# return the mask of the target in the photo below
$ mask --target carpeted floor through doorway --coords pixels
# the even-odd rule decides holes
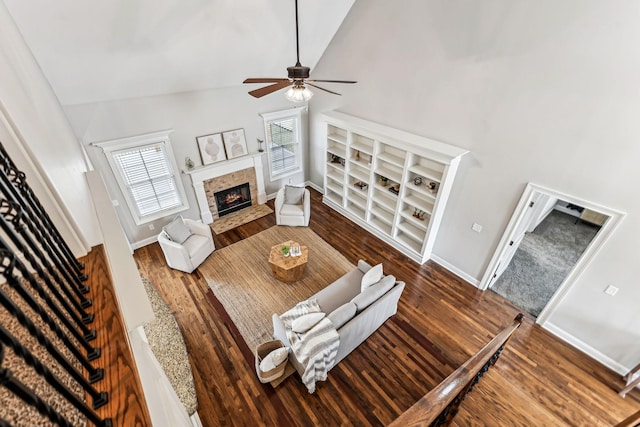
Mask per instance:
[[[496,282],[491,289],[534,316],[537,317],[571,270],[581,255],[601,228],[581,221],[576,222],[576,218],[560,211],[554,210],[547,217],[532,233],[527,233],[509,265],[502,275]]]

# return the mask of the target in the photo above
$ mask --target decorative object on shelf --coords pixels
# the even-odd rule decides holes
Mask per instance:
[[[227,159],[223,145],[222,135],[219,133],[197,136],[196,139],[199,149],[201,159],[203,165],[206,165],[222,161]]]
[[[229,131],[223,132],[222,135],[228,160],[245,155],[248,153],[247,148],[244,131],[244,129],[237,129]]]
[[[359,161],[361,157],[360,155],[360,151],[358,150],[356,150],[355,153],[355,160],[358,161]]]
[[[359,189],[362,190],[366,189],[368,186],[368,184],[361,181],[359,181],[354,183],[354,186]]]
[[[194,170],[192,169],[196,166],[195,165],[193,161],[190,157],[186,157],[185,160],[185,165],[188,171],[189,170]]]
[[[383,187],[386,187],[388,183],[389,179],[388,178],[384,176],[380,176],[380,182]]]
[[[341,157],[338,156],[334,154],[331,154],[331,163],[340,164],[341,164]]]
[[[392,186],[387,189],[392,193],[397,195],[399,194],[399,190],[400,186],[399,184],[396,184]]]
[[[432,181],[430,181],[428,185],[428,189],[433,193],[437,192],[437,183]]]
[[[281,251],[284,257],[288,257],[290,254],[290,246],[286,245],[284,245],[281,247]]]
[[[414,214],[413,212],[412,216],[422,221],[424,221],[424,217],[426,213],[426,212],[416,208],[414,208]]]
[[[417,176],[415,177],[414,177],[413,181],[416,186],[418,186],[422,185],[423,181],[422,177],[418,176]]]
[[[340,158],[340,164],[343,166],[345,166],[345,160],[344,158]]]
[[[258,151],[260,152],[264,152],[263,148],[262,147],[263,142],[264,144],[264,140],[257,138],[257,141],[259,145],[259,147]]]

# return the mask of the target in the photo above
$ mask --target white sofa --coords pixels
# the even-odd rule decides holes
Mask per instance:
[[[188,227],[190,234],[183,242],[174,241],[164,229],[158,236],[158,241],[164,254],[167,265],[174,269],[189,273],[193,272],[215,249],[215,247],[210,227],[198,221],[187,219],[183,219],[185,225]]]
[[[298,226],[308,226],[310,218],[310,193],[308,189],[300,187],[285,186],[278,191],[274,203],[274,207],[277,225]]]
[[[338,350],[333,367],[354,350],[374,332],[389,318],[397,312],[397,305],[402,292],[405,286],[404,282],[395,280],[395,277],[391,276],[393,284],[391,288],[385,292],[363,309],[358,309],[353,317],[337,328],[340,339]],[[361,294],[361,284],[363,275],[372,268],[366,261],[360,260],[357,267],[309,298],[316,299],[321,309],[332,320],[332,313]],[[279,315],[273,314],[272,319],[274,331],[273,338],[283,342],[285,346],[290,347],[286,332],[285,327]],[[292,352],[289,359],[302,378],[305,369],[298,361]]]

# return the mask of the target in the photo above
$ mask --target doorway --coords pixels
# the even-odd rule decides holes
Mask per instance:
[[[490,288],[537,318],[537,323],[544,323],[619,222],[623,215],[619,212],[552,190],[532,184],[528,184],[481,282],[481,289]]]

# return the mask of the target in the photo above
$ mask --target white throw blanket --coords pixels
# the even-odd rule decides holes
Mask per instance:
[[[301,302],[280,316],[286,330],[288,340],[297,359],[305,369],[301,379],[310,393],[315,393],[315,382],[326,380],[328,371],[333,367],[340,342],[339,335],[330,320],[325,317],[304,334],[300,334],[292,331],[292,322],[303,315],[322,311],[315,299],[314,299]]]

